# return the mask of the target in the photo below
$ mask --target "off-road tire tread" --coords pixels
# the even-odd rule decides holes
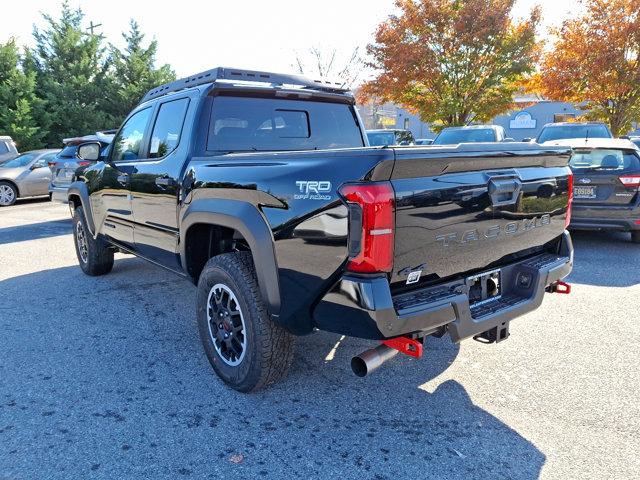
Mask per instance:
[[[73,221],[73,226],[74,244],[80,266],[84,273],[91,276],[99,276],[107,274],[112,270],[114,262],[114,251],[108,247],[103,240],[93,238],[88,230],[86,219],[83,211],[83,207],[80,206],[75,209]],[[81,221],[83,225],[86,239],[89,244],[88,253],[88,260],[86,264],[81,260],[76,239],[75,237],[76,233],[75,229],[77,221]]]
[[[240,291],[235,292],[237,296],[242,296],[250,310],[245,317],[245,323],[249,321],[254,322],[256,355],[258,359],[256,366],[243,383],[231,387],[246,393],[260,390],[282,379],[287,373],[293,362],[295,349],[295,336],[282,327],[271,320],[268,313],[257,282],[255,268],[251,252],[235,252],[218,255],[209,260],[202,271],[201,278],[206,278],[212,269],[219,269],[225,272],[234,280]],[[252,348],[248,343],[247,348]]]

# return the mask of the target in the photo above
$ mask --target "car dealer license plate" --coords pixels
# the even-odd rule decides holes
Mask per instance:
[[[591,199],[596,198],[596,186],[574,186],[574,198],[585,199]]]

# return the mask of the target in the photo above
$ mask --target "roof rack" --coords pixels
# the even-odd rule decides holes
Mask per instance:
[[[279,86],[288,85],[336,93],[345,93],[350,90],[342,83],[320,78],[316,79],[294,74],[282,74],[222,67],[212,69],[159,86],[148,91],[142,99],[140,103],[174,92],[199,85],[211,83],[217,80],[235,80],[251,82],[261,82]]]

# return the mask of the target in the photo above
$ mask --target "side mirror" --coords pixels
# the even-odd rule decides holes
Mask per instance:
[[[100,155],[101,146],[99,142],[87,142],[79,146],[76,153],[76,157],[81,160],[88,161],[96,161],[99,159]]]

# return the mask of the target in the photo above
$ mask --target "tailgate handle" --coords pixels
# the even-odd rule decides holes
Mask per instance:
[[[492,201],[493,206],[501,206],[515,204],[518,198],[522,187],[521,182],[517,179],[512,178],[508,179],[490,179],[488,186],[488,191]]]

